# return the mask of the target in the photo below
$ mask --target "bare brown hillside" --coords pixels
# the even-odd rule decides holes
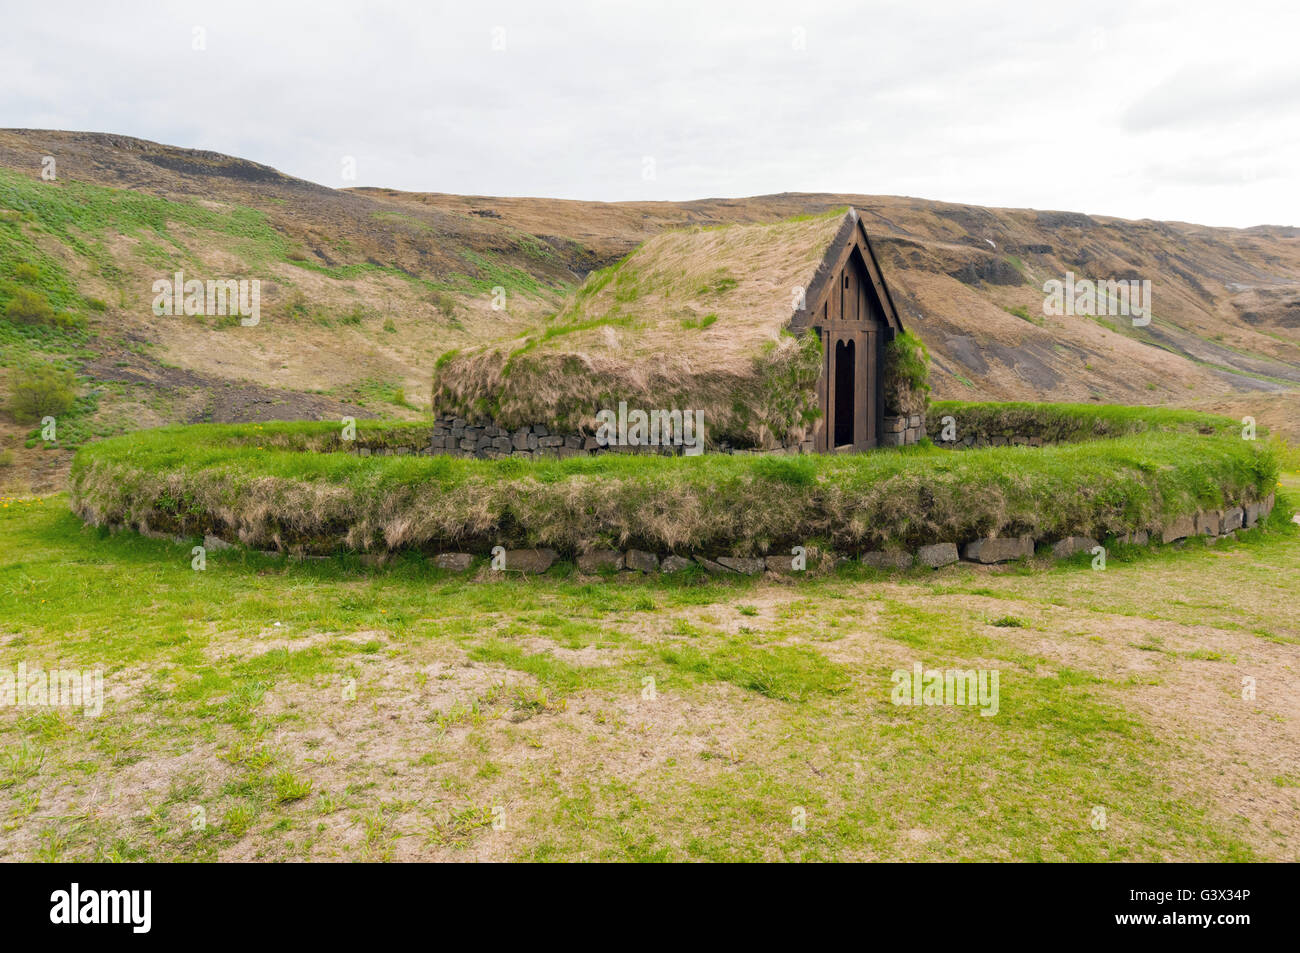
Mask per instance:
[[[791,193],[745,199],[665,203],[596,203],[524,198],[492,198],[363,190],[409,206],[494,216],[521,229],[560,231],[588,246],[602,263],[618,258],[658,231],[677,227],[772,220],[853,205],[863,213],[899,306],[936,358],[936,394],[950,398],[1102,400],[1132,403],[1175,402],[1237,392],[1277,393],[1300,386],[1300,229],[1265,226],[1243,230],[1089,216],[1077,213],[983,208],[899,197]],[[1043,316],[1043,282],[1067,273],[1094,279],[1146,278],[1153,282],[1154,320],[1143,329],[1121,319]]]
[[[1296,392],[1300,390],[1300,229],[1264,226],[1242,230],[1030,210],[991,209],[899,197],[789,193],[742,199],[614,203],[326,188],[247,160],[108,134],[0,129],[0,307],[18,280],[20,262],[36,262],[39,289],[89,323],[85,340],[11,332],[0,344],[0,384],[25,360],[73,361],[83,378],[82,438],[162,423],[356,415],[410,416],[427,409],[429,373],[439,354],[522,333],[545,322],[590,271],[623,257],[646,238],[671,227],[778,220],[853,205],[862,213],[904,319],[931,348],[935,395],[946,398],[1085,400],[1223,407],[1295,433]],[[177,269],[195,277],[258,277],[263,287],[262,322],[254,329],[200,317],[154,317],[150,284]],[[1150,278],[1156,319],[1143,329],[1122,318],[1044,317],[1042,284],[1069,271],[1086,278]],[[61,469],[49,452],[25,447],[31,427],[0,411],[0,489],[57,484]],[[40,178],[46,155],[58,161],[55,181]],[[493,309],[493,289],[505,290],[506,308]]]

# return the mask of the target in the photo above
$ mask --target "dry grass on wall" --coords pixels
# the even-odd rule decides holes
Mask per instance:
[[[1277,482],[1277,461],[1268,446],[1230,436],[1154,431],[1107,440],[1034,448],[993,448],[952,453],[925,446],[844,456],[668,458],[614,455],[544,462],[467,460],[444,457],[377,457],[271,449],[280,429],[287,444],[327,432],[325,425],[264,426],[255,445],[231,441],[240,428],[171,428],[134,434],[83,448],[73,469],[73,507],[93,523],[129,525],[190,536],[210,533],[257,548],[301,549],[312,552],[402,549],[484,551],[494,545],[544,545],[571,554],[607,546],[638,546],[660,552],[762,553],[815,542],[840,553],[1026,533],[1042,540],[1085,534],[1099,538],[1159,527],[1181,515],[1265,497]]]

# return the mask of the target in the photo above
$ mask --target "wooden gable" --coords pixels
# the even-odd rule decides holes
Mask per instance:
[[[822,372],[817,385],[817,400],[823,413],[814,430],[814,446],[819,451],[861,451],[880,445],[884,408],[883,378],[885,345],[903,329],[861,219],[855,209],[850,209],[804,294],[804,306],[793,313],[790,329],[817,334],[822,344]]]
[[[846,215],[844,223],[836,234],[804,295],[804,307],[794,311],[790,324],[792,330],[817,326],[829,320],[860,320],[864,315],[862,306],[849,299],[841,306],[843,295],[843,276],[850,261],[856,260],[865,273],[862,283],[862,297],[868,304],[871,315],[886,324],[896,333],[904,330],[859,214],[852,207]]]

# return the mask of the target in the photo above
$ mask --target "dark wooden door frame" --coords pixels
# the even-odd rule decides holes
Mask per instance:
[[[881,379],[880,352],[882,347],[880,326],[847,321],[834,321],[819,328],[823,352],[823,372],[818,384],[818,401],[823,410],[823,428],[817,436],[816,449],[821,452],[869,449],[879,445],[882,410],[879,399]],[[837,348],[842,343],[852,343],[854,350],[854,431],[851,445],[833,446],[836,429],[836,388],[838,379]]]
[[[814,448],[821,453],[841,449],[862,450],[878,446],[883,425],[883,362],[885,344],[903,328],[858,211],[850,208],[804,296],[804,307],[795,311],[790,322],[791,331],[817,333],[822,347],[822,372],[817,385],[817,399],[823,416],[814,434]],[[855,406],[853,443],[842,448],[835,448],[835,347],[840,341],[854,341],[854,367]],[[844,274],[856,252],[863,274],[855,274],[846,286]],[[847,285],[855,288],[852,307],[845,307]],[[873,298],[880,308],[878,316],[869,305]],[[865,277],[866,283],[858,290],[860,277]]]

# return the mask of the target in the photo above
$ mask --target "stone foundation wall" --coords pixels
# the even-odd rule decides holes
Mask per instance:
[[[503,459],[509,457],[540,459],[560,459],[604,453],[629,453],[659,455],[682,455],[685,449],[680,445],[602,446],[592,434],[558,433],[541,423],[511,430],[490,424],[475,424],[454,416],[439,416],[433,423],[428,445],[369,447],[362,436],[358,438],[356,452],[361,455],[443,455],[482,459]],[[771,450],[753,450],[731,447],[725,443],[707,448],[708,453],[745,454],[753,453],[794,454],[813,451],[813,442],[809,440],[801,443],[785,445]]]
[[[940,568],[960,561],[988,565],[1028,558],[1038,553],[1060,559],[1091,551],[1103,543],[1091,537],[1073,536],[1056,540],[1037,540],[1029,534],[1015,537],[984,538],[963,543],[937,542],[913,550],[897,547],[846,555],[809,550],[806,554],[806,571],[835,567],[856,560],[876,569],[902,570],[914,567]],[[765,572],[788,574],[800,572],[792,555],[661,554],[642,550],[595,549],[576,555],[577,570],[587,574],[611,572],[672,573],[697,565],[709,573],[755,575]],[[1211,542],[1233,538],[1239,532],[1252,529],[1269,516],[1276,502],[1273,493],[1263,500],[1180,517],[1160,528],[1135,530],[1107,543],[1141,546],[1176,543],[1190,538],[1205,537]],[[508,550],[504,552],[505,572],[544,573],[561,558],[552,548]],[[491,559],[491,553],[447,552],[430,556],[437,568],[467,572],[479,559]],[[109,527],[115,533],[131,528],[147,536],[189,546],[190,538],[155,531],[146,525],[128,527],[118,523]],[[236,544],[209,534],[202,541],[210,552],[233,548]],[[384,564],[395,554],[380,552],[359,554],[363,563],[370,565]],[[301,559],[322,560],[334,557],[288,552],[288,556]],[[81,513],[83,518],[98,525],[93,513]],[[268,555],[285,555],[277,551],[268,551]]]
[[[937,438],[933,440],[934,446],[944,449],[960,449],[1005,446],[1023,446],[1040,447],[1057,443],[1038,436],[1027,436],[1016,434],[1006,435],[1000,434],[987,437],[982,436],[968,435],[964,438],[949,443]]]
[[[880,446],[886,446],[911,445],[926,437],[926,417],[922,414],[912,414],[899,416],[885,416],[883,420],[882,432],[880,436]]]
[[[1003,417],[977,414],[961,416],[945,408],[932,408],[927,411],[926,422],[934,446],[943,449],[958,449],[1013,446],[1041,447],[1087,440],[1119,437],[1138,430],[1097,430],[1092,432],[1069,425],[1069,419],[1058,416],[1050,416],[1037,420],[1031,411],[1023,410],[1013,412]],[[945,419],[951,419],[955,430],[954,440],[945,440]]]
[[[542,459],[562,459],[575,456],[589,456],[601,453],[635,453],[657,455],[682,455],[683,447],[674,445],[658,446],[601,446],[594,435],[575,433],[557,433],[541,423],[512,430],[489,424],[473,424],[462,418],[442,415],[433,423],[428,444],[397,446],[368,446],[363,436],[358,438],[355,452],[363,456],[378,455],[448,455],[467,458],[500,459],[511,457]],[[879,445],[886,447],[914,444],[926,436],[926,420],[923,414],[885,416]],[[725,443],[708,447],[707,453],[786,455],[815,452],[813,440],[809,439],[765,450],[733,447]]]

